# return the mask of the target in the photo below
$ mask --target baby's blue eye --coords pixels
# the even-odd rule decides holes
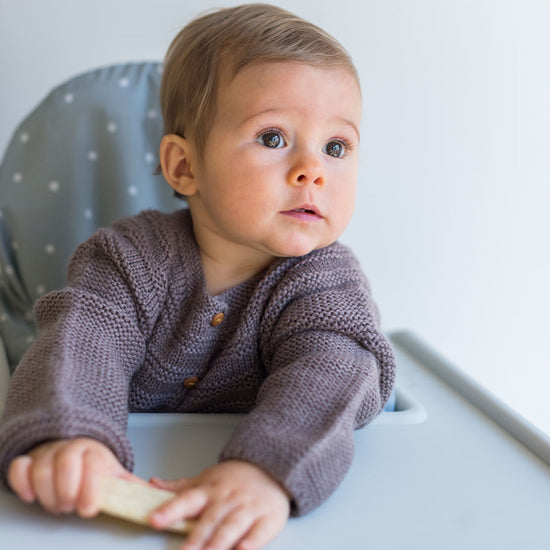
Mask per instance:
[[[347,151],[345,144],[339,141],[329,141],[322,150],[328,155],[337,158],[343,158]]]
[[[280,148],[285,146],[285,142],[283,136],[278,132],[272,131],[268,131],[259,136],[256,141],[266,147],[271,148]]]

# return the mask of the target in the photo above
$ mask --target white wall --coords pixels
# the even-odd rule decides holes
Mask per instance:
[[[368,274],[387,330],[408,327],[550,434],[550,409],[547,396],[550,386],[550,362],[545,342],[548,330],[550,263],[548,248],[550,192],[550,67],[548,63],[550,16],[550,3],[540,0],[350,0],[291,0],[275,2],[324,27],[341,41],[353,55],[362,79],[365,100],[360,191],[355,218],[343,239],[355,248]],[[83,70],[119,61],[160,59],[174,34],[197,10],[234,4],[226,1],[152,0],[0,0],[0,153],[19,121],[54,85]]]

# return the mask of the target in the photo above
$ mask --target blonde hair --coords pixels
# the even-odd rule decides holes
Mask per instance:
[[[318,27],[280,8],[266,4],[248,4],[232,8],[222,9],[208,13],[192,21],[181,30],[170,45],[165,59],[160,94],[165,134],[175,134],[192,140],[201,156],[215,115],[217,95],[221,78],[233,78],[244,67],[252,62],[283,61],[298,61],[313,65],[332,68],[341,67],[349,70],[359,82],[356,70],[348,53],[334,38]]]

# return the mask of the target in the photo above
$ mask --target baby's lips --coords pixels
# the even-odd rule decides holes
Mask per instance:
[[[319,218],[323,218],[324,217],[317,206],[313,204],[303,204],[295,208],[287,210],[281,213],[291,215],[295,214],[298,215],[302,214],[308,216]]]

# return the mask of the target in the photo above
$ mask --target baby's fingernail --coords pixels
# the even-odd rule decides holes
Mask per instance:
[[[158,527],[160,528],[164,527],[166,522],[165,517],[162,513],[158,512],[153,512],[155,513],[150,514],[149,519],[151,523],[154,527]]]
[[[85,505],[78,508],[78,515],[84,518],[91,518],[98,514],[98,510],[92,505]]]

